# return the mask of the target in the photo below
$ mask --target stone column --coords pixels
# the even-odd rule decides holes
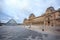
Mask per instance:
[[[54,26],[56,26],[56,25],[55,22],[56,24],[55,20],[56,16],[55,18],[55,13],[54,16],[54,21],[53,19],[54,23]]]
[[[30,30],[32,23],[28,24],[30,25],[29,28]]]

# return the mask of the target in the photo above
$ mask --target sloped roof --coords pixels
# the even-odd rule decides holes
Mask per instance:
[[[60,7],[59,9],[56,11],[60,11]]]
[[[29,17],[29,18],[34,17],[36,16],[32,13],[31,13]]]
[[[55,11],[54,7],[50,6],[52,7],[48,7],[46,11],[47,13],[50,9],[51,12]]]

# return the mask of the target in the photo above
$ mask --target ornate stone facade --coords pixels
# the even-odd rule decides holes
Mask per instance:
[[[24,22],[25,25],[41,25],[48,26],[49,28],[49,26],[53,27],[53,25],[56,29],[56,26],[60,26],[60,9],[56,10],[52,7],[48,7],[50,8],[47,8],[46,12],[42,15],[38,17],[35,17],[34,13],[33,15],[32,13],[29,17],[29,19],[25,19]]]

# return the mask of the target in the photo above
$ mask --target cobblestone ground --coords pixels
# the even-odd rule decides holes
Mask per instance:
[[[29,30],[22,27],[24,26],[0,26],[0,40],[60,40],[60,36],[59,35],[55,35],[49,34],[39,33],[35,31]]]

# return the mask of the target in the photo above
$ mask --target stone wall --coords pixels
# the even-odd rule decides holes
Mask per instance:
[[[29,25],[36,25],[34,26],[36,27],[31,26],[32,30],[34,28],[39,29],[39,28],[44,31],[51,31],[55,30],[55,28],[60,26],[60,11],[56,10],[52,7],[48,7],[50,8],[47,8],[46,12],[44,12],[46,13],[38,17],[35,17],[34,14],[32,14],[28,17],[30,18],[24,21],[25,26],[26,24]],[[39,26],[35,26],[37,25],[39,25]],[[44,24],[44,28],[43,26]]]

